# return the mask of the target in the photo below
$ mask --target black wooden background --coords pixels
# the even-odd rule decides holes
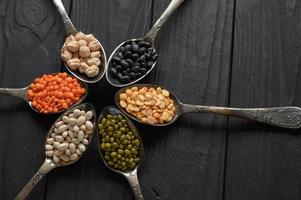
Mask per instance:
[[[301,52],[301,1],[295,0],[186,0],[183,4],[162,29],[157,39],[156,44],[160,58],[155,70],[143,82],[163,85],[171,89],[184,103],[239,107],[285,106],[290,105],[301,106]],[[145,157],[139,171],[140,182],[146,200],[224,200],[301,200],[301,136],[298,131],[286,130],[243,120],[207,114],[192,114],[181,117],[173,126],[161,128],[139,126],[145,146]],[[64,71],[59,52],[65,37],[63,24],[51,0],[0,0],[0,87],[22,87],[28,85],[35,77],[45,73]],[[35,113],[21,100],[11,97],[0,97],[0,200],[12,200],[41,165],[44,159],[44,139],[48,129],[57,116],[46,117]],[[109,55],[117,44],[126,39],[139,37],[146,33],[168,4],[170,0],[64,0],[64,5],[76,27],[86,33],[93,33],[101,41]],[[96,199],[113,200],[133,198],[130,188],[123,177],[108,170],[100,160],[94,140],[86,155],[74,165],[55,169],[46,176],[31,193],[28,199],[35,200],[92,200]],[[116,88],[111,87],[105,80],[90,86],[91,93],[87,101],[94,104],[99,112],[105,106],[113,104],[113,98]]]

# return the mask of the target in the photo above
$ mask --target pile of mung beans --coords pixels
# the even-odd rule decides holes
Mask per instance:
[[[92,111],[86,111],[78,109],[74,109],[73,112],[68,115],[64,115],[57,123],[56,121],[53,131],[47,139],[47,143],[45,146],[45,153],[47,157],[52,159],[56,163],[64,163],[77,160],[86,150],[88,144],[95,129],[93,124],[91,121],[94,116]]]
[[[120,114],[115,114],[113,115],[109,114],[100,119],[98,126],[99,127],[100,145],[104,160],[111,167],[115,169],[124,171],[131,170],[135,169],[135,168],[140,161],[139,151],[141,144],[139,137],[136,132],[136,130],[132,130],[129,126],[125,118]]]

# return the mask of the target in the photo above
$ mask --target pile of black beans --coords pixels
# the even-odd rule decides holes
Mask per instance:
[[[109,68],[110,75],[119,83],[125,84],[133,81],[139,78],[148,72],[151,68],[154,63],[158,59],[158,55],[156,51],[149,42],[142,40],[137,40],[135,41],[128,41],[123,44],[115,53],[111,60]]]

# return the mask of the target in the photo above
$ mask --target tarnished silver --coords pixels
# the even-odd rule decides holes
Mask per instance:
[[[51,158],[46,156],[46,157],[44,162],[40,168],[29,181],[23,188],[16,197],[15,200],[24,200],[29,195],[32,190],[37,184],[48,172],[57,167],[61,167],[73,164],[81,158],[85,152],[82,152],[84,153],[75,160],[67,162],[61,163],[54,163],[54,162]],[[90,120],[92,121],[94,126],[94,130],[92,134],[89,134],[89,144],[88,142],[87,147],[90,145],[93,135],[96,129],[96,112],[94,106],[90,104],[86,103],[77,106],[72,109],[67,111],[60,116],[54,123],[49,130],[45,140],[45,144],[47,144],[47,140],[51,134],[52,134],[55,127],[55,123],[61,120],[63,116],[68,115],[75,109],[79,109],[87,111],[92,111],[94,117]]]
[[[154,42],[157,35],[159,31],[164,24],[168,19],[184,1],[185,0],[172,0],[166,9],[160,17],[153,26],[150,31],[143,36],[143,37],[135,39],[130,39],[123,42],[117,46],[111,54],[108,60],[106,70],[106,78],[108,82],[112,85],[116,87],[125,87],[133,84],[139,81],[149,74],[153,69],[157,62],[157,61],[154,62],[152,66],[147,72],[146,74],[135,80],[126,84],[121,84],[116,82],[110,75],[108,69],[109,64],[110,66],[110,62],[116,51],[125,43],[131,41],[143,40],[147,41],[151,43],[153,48],[154,48]]]
[[[32,109],[33,110],[38,113],[41,113],[40,111],[36,110],[32,105],[32,102],[28,99],[27,94],[27,92],[29,88],[29,86],[22,88],[0,88],[0,95],[11,96],[12,96],[18,97],[24,100]],[[89,91],[88,86],[87,84],[79,80],[80,85],[85,88],[85,94],[83,95],[82,96],[79,101],[75,103],[72,107],[77,105],[84,101],[85,100],[87,96]],[[42,113],[43,114],[56,114],[61,113],[67,110],[68,109],[70,109],[70,107],[68,108],[57,112],[47,113]]]
[[[142,200],[144,199],[140,185],[138,179],[137,172],[140,165],[144,150],[142,140],[138,131],[134,124],[131,122],[129,118],[125,115],[118,109],[112,106],[107,106],[109,107],[106,107],[102,110],[98,119],[98,124],[99,124],[102,118],[109,114],[121,114],[127,122],[128,125],[130,129],[131,130],[137,133],[137,138],[139,139],[140,143],[140,147],[139,152],[140,162],[136,167],[134,170],[124,171],[117,170],[109,166],[105,160],[103,155],[103,151],[100,149],[100,145],[97,145],[102,159],[105,164],[108,168],[114,172],[122,175],[126,178],[130,185],[132,189],[134,196],[136,200]],[[98,144],[100,144],[100,140],[97,132],[96,136],[97,135]]]
[[[88,83],[95,83],[102,79],[105,73],[107,64],[106,54],[102,45],[99,40],[97,40],[99,43],[101,47],[101,53],[102,55],[101,60],[101,64],[99,67],[99,72],[97,76],[91,78],[83,74],[76,70],[72,70],[68,67],[66,63],[64,61],[64,64],[68,71],[76,77],[81,80]],[[69,37],[69,35],[74,35],[79,32],[74,26],[65,9],[63,4],[61,0],[52,0],[62,18],[65,28],[66,33]],[[63,50],[64,46],[64,44],[62,48]]]
[[[211,106],[195,105],[185,104],[179,101],[171,91],[161,86],[149,84],[136,84],[131,86],[123,88],[117,91],[115,97],[115,102],[119,109],[129,117],[137,122],[144,123],[139,120],[127,112],[120,106],[119,99],[119,95],[129,88],[134,87],[142,88],[143,87],[153,87],[155,88],[160,87],[169,91],[170,97],[174,100],[176,109],[175,115],[171,121],[167,123],[161,124],[147,124],[154,126],[166,126],[171,124],[177,120],[181,115],[189,113],[210,113],[236,117],[243,118],[267,124],[284,128],[292,129],[296,129],[301,128],[301,108],[292,106],[281,107],[259,108],[239,108],[221,107]]]

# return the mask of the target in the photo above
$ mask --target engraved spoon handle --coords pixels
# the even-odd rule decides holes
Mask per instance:
[[[204,112],[224,115],[237,117],[244,118],[267,124],[284,128],[296,129],[301,127],[301,108],[297,107],[287,106],[289,107],[282,107],[260,108],[234,108],[224,107],[204,106],[194,105],[182,104],[182,114],[187,113],[200,112]]]
[[[15,199],[16,200],[22,200],[26,199],[26,198],[32,190],[37,184],[48,172],[54,168],[55,168],[55,166],[52,161],[46,160],[40,168],[34,175],[30,180],[23,188],[19,193]]]
[[[58,11],[61,16],[62,17],[65,28],[67,35],[76,34],[78,32],[74,26],[71,20],[66,12],[65,8],[61,0],[52,0],[56,7],[57,7]]]
[[[184,1],[185,0],[172,0],[166,9],[151,29],[144,37],[149,39],[153,42],[155,39],[159,31],[163,25],[173,13]]]
[[[19,97],[25,100],[26,100],[26,93],[28,88],[27,87],[25,88],[0,88],[0,95],[10,96],[14,96]]]
[[[127,179],[133,191],[133,192],[135,199],[136,200],[144,200],[144,198],[142,194],[142,189],[141,191],[140,185],[138,179],[137,173],[137,169],[133,170],[135,171],[130,172],[130,173],[125,175],[125,176]]]

